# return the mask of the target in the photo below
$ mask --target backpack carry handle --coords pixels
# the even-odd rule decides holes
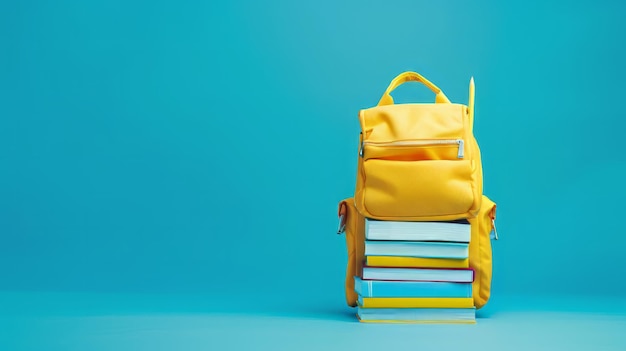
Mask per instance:
[[[391,97],[390,93],[399,86],[407,82],[412,81],[417,81],[423,84],[436,94],[435,103],[450,103],[450,101],[441,90],[441,89],[416,72],[408,71],[400,74],[391,81],[385,92],[379,101],[378,106],[385,105],[390,105],[394,104],[393,98]]]

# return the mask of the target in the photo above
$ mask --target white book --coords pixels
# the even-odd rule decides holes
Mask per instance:
[[[473,269],[433,269],[409,268],[368,267],[363,267],[363,273],[362,275],[364,280],[408,281],[422,281],[445,282],[450,282],[469,283],[473,282]]]
[[[398,221],[386,221],[366,219],[365,234],[366,239],[373,240],[388,240],[411,241],[439,241],[462,242],[469,242],[471,234],[471,227],[468,221],[434,222]]]

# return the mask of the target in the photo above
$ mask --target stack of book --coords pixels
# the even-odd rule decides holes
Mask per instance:
[[[366,219],[365,230],[365,260],[361,277],[355,277],[355,290],[358,295],[358,319],[363,322],[392,322],[403,323],[410,322],[475,323],[475,310],[472,297],[473,272],[469,267],[468,257],[471,228],[467,220],[447,222],[409,222],[383,221]]]

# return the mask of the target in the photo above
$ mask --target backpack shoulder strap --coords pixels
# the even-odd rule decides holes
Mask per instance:
[[[473,133],[474,115],[474,108],[475,90],[475,86],[474,79],[475,78],[471,77],[469,85],[469,91],[468,112],[470,124],[470,127]]]

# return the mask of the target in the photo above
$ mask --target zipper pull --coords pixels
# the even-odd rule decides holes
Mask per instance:
[[[362,157],[363,157],[364,153],[364,142],[361,142],[359,153],[359,156]]]
[[[337,235],[341,235],[345,231],[346,223],[346,217],[347,211],[345,202],[341,201],[339,205],[338,214],[339,222],[337,231]]]
[[[345,226],[346,224],[344,218],[345,218],[343,214],[339,216],[339,224],[337,232],[338,235],[341,235],[345,230]]]
[[[464,140],[462,139],[458,139],[457,142],[459,146],[458,153],[458,158],[464,158]]]
[[[491,219],[492,225],[492,231],[490,237],[490,239],[494,239],[497,240],[499,239],[496,226],[495,223],[495,219],[493,218]]]

